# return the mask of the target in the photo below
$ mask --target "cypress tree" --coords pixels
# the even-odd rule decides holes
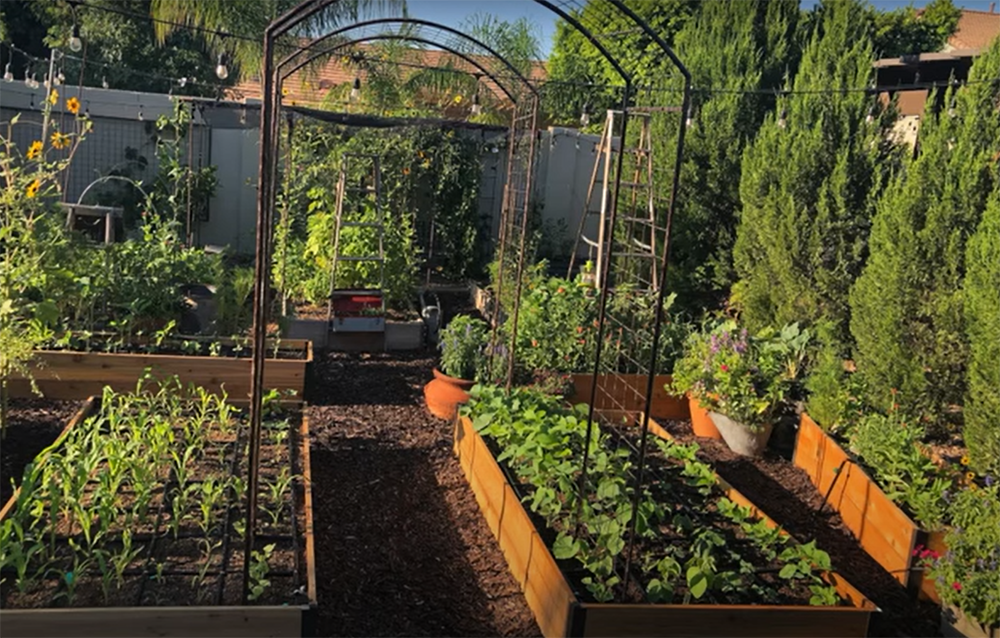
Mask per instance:
[[[779,99],[776,111],[767,117],[756,139],[744,152],[740,192],[743,208],[734,249],[734,262],[739,277],[732,298],[750,329],[796,321],[831,321],[841,334],[847,334],[848,292],[866,257],[866,240],[873,208],[873,193],[879,186],[888,155],[880,118],[868,122],[874,100],[862,91],[836,91],[868,86],[872,78],[872,17],[856,0],[829,0],[819,5],[810,19],[800,67],[791,85],[791,94]]]
[[[743,151],[774,104],[774,96],[751,93],[711,93],[712,87],[751,90],[780,87],[784,75],[795,63],[800,50],[793,39],[799,14],[798,0],[736,2],[707,0],[677,38],[677,53],[691,72],[694,89],[691,125],[687,132],[668,283],[669,289],[678,293],[678,303],[697,308],[716,306],[723,301],[733,280],[732,249],[740,207],[739,188]],[[658,136],[658,153],[670,153],[664,142],[673,143],[673,136]]]
[[[899,388],[898,402],[910,413],[923,415],[940,424],[964,396],[968,350],[965,331],[962,284],[965,273],[967,240],[980,223],[989,196],[998,186],[996,154],[1000,148],[1000,123],[996,103],[1000,88],[996,81],[1000,72],[1000,39],[974,62],[967,86],[945,92],[941,113],[934,113],[935,100],[930,100],[920,130],[917,154],[891,183],[879,201],[871,237],[871,258],[851,292],[852,332],[857,345],[855,358],[869,388],[869,402],[886,407],[890,388]]]
[[[983,473],[1000,474],[1000,378],[1000,189],[995,189],[977,231],[969,241],[966,261],[967,273],[964,286],[965,311],[970,351],[967,394],[964,413],[965,419],[964,436],[972,467]]]

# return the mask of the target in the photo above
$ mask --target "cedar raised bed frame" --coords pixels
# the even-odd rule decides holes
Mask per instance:
[[[224,390],[233,401],[248,401],[250,390],[251,358],[173,355],[175,354],[123,354],[65,351],[36,351],[32,374],[39,389],[46,398],[54,399],[81,400],[91,396],[100,396],[105,385],[118,392],[134,391],[137,382],[148,367],[156,378],[166,378],[176,375],[185,387],[191,383],[216,393]],[[303,395],[307,365],[313,360],[312,342],[301,339],[284,339],[280,341],[281,348],[303,351],[303,359],[268,359],[264,368],[264,387],[268,389],[294,390],[300,399]],[[11,397],[34,397],[29,381],[15,378],[8,382]]]
[[[300,430],[299,468],[302,478],[302,505],[305,521],[303,528],[307,604],[301,605],[136,607],[20,609],[0,609],[0,623],[5,637],[60,638],[75,636],[87,638],[164,637],[293,637],[313,635],[313,625],[317,600],[316,564],[311,483],[311,468],[308,418],[303,414]],[[60,443],[70,430],[93,413],[99,402],[91,396],[56,439]],[[0,511],[0,522],[15,507],[19,487]]]
[[[596,410],[629,410],[642,411],[645,407],[640,404],[646,393],[648,376],[636,374],[606,374],[599,377],[595,406]],[[650,415],[654,418],[677,420],[684,420],[690,418],[689,403],[687,397],[671,395],[665,387],[673,381],[671,375],[655,375],[650,410]],[[571,374],[575,394],[565,399],[572,404],[590,403],[593,375],[589,374]]]
[[[490,528],[497,539],[512,573],[519,584],[542,632],[546,637],[573,636],[866,636],[870,615],[877,608],[857,590],[836,573],[828,573],[827,577],[841,595],[852,602],[853,607],[772,606],[766,605],[649,605],[588,603],[579,601],[509,482],[484,441],[466,417],[460,417],[455,421],[454,450]],[[750,502],[726,484],[721,483],[731,499],[743,506]],[[664,431],[650,422],[650,430],[657,434]]]
[[[835,510],[866,552],[904,586],[921,597],[940,602],[932,579],[925,578],[913,553],[918,544],[944,553],[944,534],[940,532],[926,532],[885,495],[881,489],[838,443],[818,426],[807,414],[802,413],[795,448],[793,462],[807,473],[819,492],[828,496],[826,501]]]

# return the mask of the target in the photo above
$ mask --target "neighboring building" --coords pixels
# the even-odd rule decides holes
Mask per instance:
[[[913,145],[916,141],[920,118],[924,112],[927,99],[931,94],[933,85],[945,85],[952,81],[959,82],[966,80],[975,57],[989,46],[994,38],[1000,37],[1000,13],[996,13],[996,5],[991,3],[989,11],[962,10],[958,24],[954,33],[940,52],[929,52],[879,60],[875,62],[877,86],[885,87],[927,84],[929,88],[900,91],[886,91],[880,95],[884,103],[894,99],[899,113],[899,119],[895,127],[895,135],[901,140]]]

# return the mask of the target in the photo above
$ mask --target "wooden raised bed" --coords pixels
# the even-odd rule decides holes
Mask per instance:
[[[164,378],[176,375],[185,387],[192,383],[213,392],[220,392],[224,389],[233,401],[247,400],[250,392],[251,358],[192,356],[169,354],[118,354],[91,352],[57,351],[35,351],[33,375],[39,389],[46,398],[78,400],[101,395],[105,386],[119,392],[134,391],[137,382],[148,367],[155,377]],[[304,391],[306,367],[313,359],[312,343],[308,340],[284,339],[280,342],[281,349],[300,351],[303,355],[302,359],[268,358],[264,368],[264,387],[268,389],[294,390],[300,398]],[[22,377],[8,381],[10,397],[33,397],[30,382]]]
[[[839,515],[865,551],[903,585],[921,597],[940,602],[933,580],[924,577],[914,553],[916,546],[921,545],[944,553],[944,532],[926,532],[897,505],[889,499],[872,478],[859,466],[838,443],[818,426],[807,414],[802,413],[795,448],[793,462],[807,473],[819,492],[827,496],[827,502]]]
[[[635,374],[608,374],[599,376],[595,406],[599,410],[642,410],[647,387],[648,376]],[[665,389],[672,381],[671,375],[656,375],[654,379],[650,415],[655,418],[682,420],[690,418],[690,412],[687,398],[674,396]],[[571,404],[590,403],[593,374],[572,374],[572,381],[576,392],[566,398]]]
[[[297,637],[314,635],[314,620],[317,602],[317,589],[311,477],[310,444],[308,418],[303,414],[299,432],[299,454],[293,461],[292,471],[302,476],[301,505],[305,521],[302,529],[306,604],[223,606],[99,607],[16,609],[0,609],[0,625],[3,637],[62,638],[73,636],[85,638],[168,637]],[[95,412],[100,401],[91,396],[59,436],[56,443],[61,443],[70,430]],[[15,508],[19,487],[0,511],[0,522]]]
[[[866,636],[870,614],[877,608],[835,572],[827,575],[839,594],[852,603],[854,607],[828,607],[757,605],[651,605],[586,603],[578,599],[488,447],[467,418],[461,417],[455,423],[454,450],[491,530],[497,539],[513,575],[518,582],[542,632],[546,637],[569,636]],[[729,486],[727,492],[738,504],[750,503]]]

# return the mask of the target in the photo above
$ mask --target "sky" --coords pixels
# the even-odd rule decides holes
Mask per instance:
[[[408,0],[407,5],[412,17],[438,22],[453,27],[460,28],[465,20],[477,13],[490,13],[504,20],[513,21],[523,16],[527,18],[536,28],[543,54],[547,56],[550,51],[555,31],[556,15],[542,5],[530,0]],[[927,4],[928,0],[868,0],[880,10],[891,10],[912,4],[918,8]],[[974,10],[989,11],[991,1],[995,1],[1000,12],[1000,0],[953,0],[956,6]],[[803,9],[814,5],[817,0],[802,0]]]

